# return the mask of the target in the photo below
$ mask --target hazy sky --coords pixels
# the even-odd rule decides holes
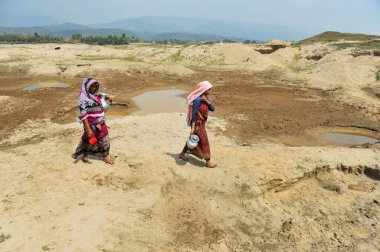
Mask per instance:
[[[124,18],[144,16],[177,16],[240,21],[291,26],[316,28],[326,30],[335,30],[343,32],[356,32],[380,35],[380,0],[252,0],[0,0],[0,14],[19,15],[40,15],[51,16],[61,22],[72,22],[82,24],[90,24],[106,22]]]

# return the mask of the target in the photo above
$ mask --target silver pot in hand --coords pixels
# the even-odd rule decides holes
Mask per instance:
[[[106,100],[107,96],[107,94],[103,93],[99,93],[99,96],[101,100],[102,105],[104,109],[104,113],[105,112],[110,108],[111,104]]]
[[[196,135],[191,135],[191,136],[188,140],[186,144],[189,149],[193,149],[194,148],[198,145],[199,137]]]

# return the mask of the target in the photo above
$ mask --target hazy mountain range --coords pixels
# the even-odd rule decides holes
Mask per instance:
[[[101,27],[125,29],[132,31],[138,34],[151,33],[177,33],[179,32],[184,33],[211,34],[219,36],[240,38],[241,39],[246,39],[264,41],[275,39],[299,40],[321,32],[321,30],[280,26],[274,25],[252,23],[231,21],[213,20],[193,18],[173,17],[167,17],[148,16],[144,17],[123,19],[112,22],[94,25],[93,27]]]
[[[239,41],[248,40],[266,41],[274,39],[297,40],[306,38],[321,32],[320,30],[273,25],[242,22],[176,17],[164,17],[150,16],[117,20],[112,22],[96,24],[87,26],[69,23],[60,24],[53,18],[46,17],[26,16],[15,18],[10,16],[6,17],[2,16],[0,19],[0,34],[9,33],[32,34],[35,32],[42,34],[57,35],[67,37],[79,33],[85,36],[93,35],[94,36],[120,35],[125,33],[129,36],[137,37],[142,40],[158,40],[171,39],[194,40],[210,40],[212,41],[226,39],[230,39]]]

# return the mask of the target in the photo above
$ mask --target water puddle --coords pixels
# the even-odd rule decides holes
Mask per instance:
[[[69,84],[61,82],[53,81],[49,81],[47,82],[42,82],[33,84],[22,89],[23,90],[33,90],[43,88],[52,88],[50,87],[59,88],[65,88],[70,86]]]
[[[187,111],[186,100],[179,95],[189,92],[184,90],[178,89],[168,89],[166,90],[152,91],[146,92],[132,98],[132,99],[139,109],[139,110],[132,114],[137,115],[143,115],[159,113],[170,113],[175,112],[184,113]]]
[[[365,136],[346,133],[345,133],[326,132],[328,133],[321,133],[321,138],[331,144],[342,145],[359,145],[368,143],[371,144],[375,143],[380,141],[379,139],[369,137]]]

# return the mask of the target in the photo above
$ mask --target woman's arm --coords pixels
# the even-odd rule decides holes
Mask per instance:
[[[87,133],[89,138],[90,138],[94,135],[93,134],[91,127],[87,118],[85,118],[84,120],[83,118],[83,123],[85,127],[85,129]]]
[[[194,134],[195,128],[195,120],[191,123],[191,127],[190,136]]]
[[[197,98],[198,99],[194,100],[193,104],[192,113],[192,122],[195,122],[197,118],[198,113],[201,102],[201,99]]]
[[[201,100],[200,99],[196,99],[193,104],[192,113],[191,127],[190,136],[194,134],[195,128],[195,123],[197,119],[199,108],[201,102],[200,102]]]
[[[208,107],[210,111],[214,112],[215,111],[215,107],[212,103],[208,103]]]
[[[210,111],[215,111],[215,108],[213,104],[209,101],[207,96],[206,95],[202,95],[202,100],[207,103],[208,107]]]

